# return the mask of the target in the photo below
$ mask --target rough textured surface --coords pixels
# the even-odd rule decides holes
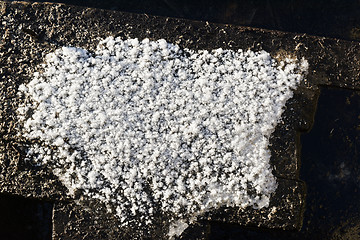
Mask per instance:
[[[291,181],[284,179],[278,179],[278,183],[279,185],[276,193],[273,197],[268,208],[257,210],[250,208],[243,209],[225,208],[218,212],[211,213],[203,219],[208,219],[212,221],[217,221],[235,223],[251,227],[272,227],[276,225],[276,228],[285,229],[297,229],[299,226],[299,221],[293,216],[301,216],[303,212],[304,202],[303,195],[305,190],[303,183],[295,181]],[[284,221],[285,218],[289,221]],[[246,218],[243,217],[245,214]]]
[[[103,1],[93,0],[51,0],[51,2],[59,2],[68,4],[96,8],[138,13],[146,13],[150,15],[163,16],[221,23],[230,23],[235,25],[250,26],[267,29],[274,29],[282,31],[302,33],[303,32],[313,35],[339,38],[349,40],[360,40],[359,21],[358,17],[359,13],[360,4],[357,0],[339,1],[317,0],[316,4],[311,0],[277,1],[273,1],[269,2],[265,0],[252,1],[242,0],[229,0],[225,1],[213,0],[204,0],[194,1],[186,0],[182,1],[174,0],[134,0],[130,1],[124,0],[107,0]],[[37,0],[37,2],[48,2],[45,0]]]
[[[99,43],[95,57],[90,57],[84,49],[64,47],[46,56],[47,63],[43,73],[35,73],[32,82],[19,86],[19,94],[23,93],[30,101],[24,106],[19,108],[19,121],[24,120],[23,129],[19,129],[19,136],[32,140],[39,140],[41,145],[31,145],[25,160],[38,165],[47,165],[69,190],[71,195],[75,191],[82,192],[82,196],[101,200],[114,209],[121,222],[121,226],[136,225],[152,225],[155,210],[168,217],[170,224],[169,236],[175,234],[188,225],[189,220],[207,211],[223,206],[261,209],[269,205],[270,195],[275,192],[277,185],[269,162],[271,154],[268,148],[270,136],[279,122],[286,102],[293,96],[292,91],[303,79],[307,66],[305,59],[297,63],[289,58],[284,68],[278,68],[276,62],[265,52],[221,50],[193,52],[168,43],[164,40],[155,41],[131,39],[125,40],[110,37]],[[131,221],[134,216],[141,216],[141,220]],[[30,119],[28,112],[33,112]]]
[[[120,36],[126,38],[131,37],[156,39],[161,38],[191,49],[211,49],[215,48],[265,50],[275,57],[281,58],[289,54],[300,58],[305,57],[309,62],[310,69],[306,81],[297,90],[293,99],[287,103],[287,109],[283,118],[283,124],[279,124],[271,139],[272,162],[275,176],[284,179],[284,188],[280,187],[272,200],[272,206],[282,210],[271,218],[268,212],[246,210],[241,213],[231,214],[226,211],[213,215],[211,219],[241,223],[247,225],[271,228],[298,229],[301,225],[304,191],[304,184],[298,181],[299,163],[299,133],[311,129],[318,93],[318,86],[323,85],[356,89],[360,89],[359,72],[359,62],[360,44],[358,43],[281,32],[181,20],[75,7],[56,4],[33,4],[17,2],[10,3],[0,1],[0,34],[1,38],[0,49],[0,192],[58,201],[66,200],[65,188],[48,170],[23,163],[23,145],[28,144],[15,137],[14,125],[17,124],[15,112],[20,101],[16,94],[19,85],[30,80],[32,74],[43,60],[44,55],[62,46],[71,45],[94,50],[99,40],[111,35]],[[63,234],[61,238],[66,239],[80,238],[84,233],[84,239],[92,239],[91,234],[99,238],[116,238],[116,228],[109,228],[106,236],[97,235],[97,230],[84,232],[74,228],[72,234],[62,226],[63,220],[54,215],[54,236]],[[108,228],[112,217],[104,215],[96,221],[99,228]],[[74,220],[74,225],[85,226],[85,216]],[[93,211],[98,207],[91,207],[89,211],[79,211],[90,216],[97,216]],[[69,211],[64,208],[55,208],[59,216]],[[158,230],[159,235],[163,234],[161,229]],[[71,223],[67,226],[71,229]]]
[[[94,211],[98,206],[91,205],[91,209],[85,209],[75,203],[60,202],[54,205],[54,212],[53,219],[54,223],[53,232],[53,239],[62,239],[66,240],[77,239],[134,239],[132,232],[128,232],[118,227],[117,222],[113,215]],[[208,239],[208,235],[210,231],[210,228],[207,222],[199,221],[184,231],[181,239]],[[167,238],[163,235],[166,231],[164,228],[164,231],[159,231],[155,234],[143,239],[158,239]],[[138,240],[138,237],[134,238]]]
[[[268,208],[257,211],[251,208],[243,209],[224,209],[211,215],[205,217],[196,224],[185,230],[181,239],[206,239],[210,232],[210,230],[207,219],[211,219],[212,223],[217,222],[222,222],[239,224],[251,227],[258,227],[288,229],[297,229],[299,226],[299,219],[293,216],[301,216],[303,211],[304,201],[304,184],[294,181],[290,181],[279,179],[279,189],[273,199]],[[53,220],[55,224],[53,230],[53,239],[72,239],[84,237],[87,239],[101,238],[99,239],[118,239],[122,237],[125,239],[133,237],[129,232],[123,230],[118,227],[116,218],[111,214],[107,214],[101,211],[102,207],[97,203],[90,203],[87,208],[82,207],[75,203],[69,202],[60,202],[55,204]],[[160,230],[157,234],[150,237],[152,239],[158,239],[164,237],[163,233]]]

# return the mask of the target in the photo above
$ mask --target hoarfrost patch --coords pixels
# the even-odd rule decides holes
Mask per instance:
[[[47,55],[43,73],[35,73],[31,83],[20,86],[19,91],[34,103],[27,102],[18,109],[19,118],[23,123],[22,135],[29,139],[38,139],[42,143],[31,147],[27,153],[27,159],[41,165],[48,164],[73,195],[78,189],[87,197],[99,199],[116,210],[122,226],[141,225],[152,225],[156,210],[171,216],[169,236],[177,235],[187,227],[190,219],[210,210],[225,206],[262,208],[268,206],[271,194],[276,190],[277,184],[270,165],[269,138],[280,118],[287,100],[292,97],[292,91],[302,79],[302,75],[307,67],[307,62],[287,59],[279,64],[266,52],[238,51],[217,49],[210,52],[188,50],[162,40],[155,41],[131,39],[126,40],[110,37],[100,42],[94,56],[82,48],[64,47]],[[30,109],[34,112],[30,117],[26,117]],[[135,216],[142,216],[134,223]]]

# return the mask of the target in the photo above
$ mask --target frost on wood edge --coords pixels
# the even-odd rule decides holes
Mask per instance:
[[[19,87],[19,93],[30,100],[18,108],[19,119],[23,124],[19,135],[40,142],[28,148],[26,160],[35,164],[48,166],[69,190],[70,194],[80,191],[83,196],[101,200],[117,216],[122,227],[146,228],[153,223],[156,211],[169,215],[169,236],[179,235],[198,215],[225,206],[262,208],[268,206],[271,194],[275,192],[277,184],[270,165],[269,139],[281,117],[286,101],[292,97],[292,92],[303,78],[307,69],[307,60],[286,59],[278,63],[265,51],[256,52],[216,49],[211,51],[183,49],[162,39],[155,41],[108,37],[100,42],[94,55],[84,49],[72,47],[63,47],[46,56],[42,73],[36,72],[31,81]],[[29,110],[34,112],[28,117]]]

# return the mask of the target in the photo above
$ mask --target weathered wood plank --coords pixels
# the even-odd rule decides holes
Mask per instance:
[[[319,85],[324,85],[355,89],[360,89],[359,77],[360,73],[359,63],[360,43],[326,38],[235,26],[134,14],[45,3],[0,2],[1,38],[0,49],[0,192],[16,194],[28,197],[48,199],[54,201],[67,201],[66,189],[48,169],[29,165],[23,161],[25,146],[33,144],[19,137],[16,129],[17,121],[16,110],[21,100],[17,95],[19,85],[30,81],[33,73],[37,70],[45,55],[62,46],[76,46],[94,51],[98,41],[109,36],[120,36],[124,38],[135,38],[164,39],[181,47],[195,50],[220,48],[229,49],[267,50],[275,59],[285,55],[290,55],[300,59],[304,57],[309,63],[309,72],[306,79],[294,93],[294,98],[287,103],[282,123],[278,125],[270,140],[272,156],[271,163],[279,182],[278,190],[271,200],[271,207],[262,210],[246,209],[228,209],[207,215],[210,220],[231,222],[251,226],[257,226],[269,228],[297,229],[301,227],[305,193],[304,184],[298,180],[300,151],[299,134],[311,128],[315,111]],[[71,222],[66,227],[62,216],[69,211],[73,203],[59,202],[54,219],[54,238],[71,239],[86,235],[89,240],[99,232],[98,238],[117,238],[120,231],[116,226],[116,219],[106,214],[97,217],[98,226],[90,226],[71,218],[66,220]],[[89,212],[82,212],[81,207],[77,206],[74,211],[84,215],[94,216],[96,208],[90,208]],[[165,232],[160,225],[154,233],[152,237],[165,237]],[[78,229],[73,226],[71,235],[67,229],[73,224],[80,224]],[[79,233],[89,227],[89,233]],[[104,229],[105,235],[100,234],[98,229]]]

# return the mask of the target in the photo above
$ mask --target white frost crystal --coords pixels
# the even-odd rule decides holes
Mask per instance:
[[[42,144],[31,146],[26,157],[41,165],[47,164],[59,178],[72,194],[79,189],[85,196],[98,199],[113,207],[123,227],[133,223],[132,216],[141,216],[142,224],[152,224],[155,211],[161,211],[172,218],[169,235],[177,235],[187,227],[190,219],[221,206],[229,206],[262,208],[268,206],[270,195],[275,191],[277,186],[270,164],[269,138],[281,117],[286,101],[292,97],[292,91],[301,80],[306,67],[306,61],[287,60],[278,64],[267,52],[238,51],[217,49],[210,52],[182,49],[161,39],[157,41],[130,39],[126,40],[110,37],[100,42],[94,55],[83,49],[72,47],[64,47],[47,55],[43,73],[34,74],[32,81],[20,87],[19,91],[33,101],[18,108],[19,118],[23,123],[22,135],[29,139],[38,139]],[[29,109],[33,109],[32,117],[26,117]]]

